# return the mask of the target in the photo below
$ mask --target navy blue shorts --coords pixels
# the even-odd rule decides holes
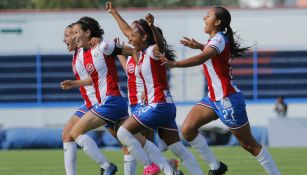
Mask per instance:
[[[132,114],[138,109],[138,108],[143,107],[146,105],[143,103],[139,103],[135,105],[130,105],[130,110]]]
[[[175,120],[176,116],[176,108],[175,104],[171,103],[158,103],[156,104],[151,104],[144,106],[141,107],[134,111],[133,116],[137,121],[145,127],[152,130],[156,130],[160,128],[171,130],[178,130],[178,128]]]
[[[104,120],[105,121],[107,125],[105,126],[114,129],[115,129],[116,124],[120,121],[128,117],[128,105],[127,101],[124,97],[120,96],[107,96],[106,99],[103,104],[97,105],[99,104],[94,105],[90,110],[92,112],[97,116]]]
[[[74,115],[79,117],[80,118],[86,113],[89,111],[89,107],[88,109],[84,103],[83,105],[78,108],[78,109],[74,114]]]
[[[197,105],[200,105],[213,109],[223,123],[231,129],[237,129],[244,126],[248,123],[248,119],[246,111],[246,106],[243,95],[239,92],[238,93],[234,93],[226,97],[221,100],[215,102],[211,100],[207,97],[203,98],[200,102],[197,103]]]

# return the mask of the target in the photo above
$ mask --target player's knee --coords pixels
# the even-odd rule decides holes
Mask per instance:
[[[183,124],[182,129],[181,127],[182,136],[187,140],[191,140],[193,136],[192,137],[193,130],[194,130],[192,125]]]
[[[71,137],[70,136],[70,132],[65,130],[63,130],[62,134],[62,138],[63,142],[68,142],[72,141]]]
[[[125,128],[121,126],[121,128],[120,126],[117,132],[117,137],[119,141],[123,144],[125,143],[125,137],[127,134],[126,133],[126,129]]]

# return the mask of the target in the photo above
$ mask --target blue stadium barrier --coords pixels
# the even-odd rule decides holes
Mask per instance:
[[[4,130],[0,131],[0,144],[2,149],[35,149],[40,148],[38,149],[53,148],[62,148],[62,129],[56,128],[11,128]],[[97,132],[92,131],[87,133],[87,135],[88,135],[94,139],[98,146],[102,146],[102,141]]]

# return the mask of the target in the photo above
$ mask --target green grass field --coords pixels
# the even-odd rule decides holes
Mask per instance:
[[[0,151],[0,175],[63,175],[65,174],[63,162],[63,154],[62,150],[16,150],[12,151]],[[255,159],[249,154],[239,147],[213,147],[212,149],[219,159],[227,164],[229,168],[228,175],[265,175],[265,172]],[[271,148],[269,150],[280,170],[283,175],[307,175],[307,148]],[[79,148],[77,164],[77,169],[78,175],[99,175],[99,167]],[[118,175],[123,175],[123,157],[121,151],[111,150],[102,150],[108,159],[118,165],[119,169]],[[197,158],[203,170],[207,173],[208,167],[192,149],[193,153]],[[173,157],[172,153],[168,151],[165,153],[166,157]],[[138,168],[138,175],[142,175],[142,169],[140,165]],[[185,174],[188,174],[186,170],[180,165],[179,169],[182,169]]]

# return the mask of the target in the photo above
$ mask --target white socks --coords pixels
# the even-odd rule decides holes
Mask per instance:
[[[76,169],[77,151],[77,146],[75,142],[65,142],[63,143],[64,157],[64,166],[65,164],[66,175],[76,175]]]
[[[76,138],[75,141],[85,152],[88,156],[97,162],[101,168],[106,169],[110,166],[109,162],[107,161],[100,151],[97,145],[94,140],[90,137],[88,135],[84,134],[85,135],[81,135]]]
[[[145,166],[151,165],[150,164],[150,162],[148,158],[145,154],[140,143],[135,137],[134,135],[133,135],[127,130],[123,127],[120,127],[117,132],[117,137],[122,144],[128,147],[128,149],[129,153],[139,161]]]
[[[124,155],[124,174],[127,175],[136,175],[136,171],[137,165],[135,158],[131,155]]]
[[[192,141],[188,143],[192,144],[190,145],[195,148],[201,156],[208,164],[211,170],[217,170],[219,168],[220,164],[218,160],[216,158],[214,154],[210,150],[205,138],[200,134],[198,134],[196,138]]]
[[[132,155],[146,167],[150,165],[151,163],[148,157],[145,153],[146,152],[150,157],[163,171],[166,175],[171,175],[173,174],[173,170],[170,166],[166,160],[162,155],[162,154],[158,148],[152,143],[150,141],[146,141],[146,142],[143,149],[140,143],[128,130],[123,127],[118,128],[117,136],[118,138],[122,144],[128,147],[128,152]]]
[[[188,170],[192,175],[203,175],[203,173],[197,162],[195,158],[192,154],[193,153],[189,152],[187,148],[179,141],[169,146],[170,150],[178,157],[182,160],[183,164]]]
[[[159,168],[165,172],[165,174],[172,173],[172,169],[165,158],[163,156],[161,152],[158,148],[158,147],[148,140],[146,140],[146,142],[143,148],[145,152],[149,155],[150,160],[151,160],[156,164],[160,167]]]
[[[155,141],[157,146],[161,152],[163,152],[167,150],[168,148],[167,144],[160,138],[158,134],[156,134]]]
[[[268,152],[263,146],[260,152],[256,157],[256,158],[264,168],[267,173],[267,174],[272,175],[280,175],[280,173],[277,167],[272,158]]]

